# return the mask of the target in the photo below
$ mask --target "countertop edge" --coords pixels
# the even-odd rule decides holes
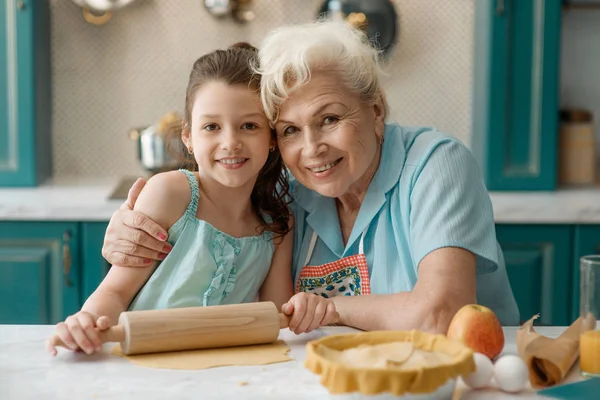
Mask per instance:
[[[120,182],[120,178],[64,178],[59,180],[49,181],[37,187],[29,188],[0,188],[0,222],[16,221],[108,222],[126,199],[108,199]],[[599,188],[565,189],[554,191],[517,191],[505,192],[489,191],[494,214],[494,219],[497,224],[600,224],[600,186]]]

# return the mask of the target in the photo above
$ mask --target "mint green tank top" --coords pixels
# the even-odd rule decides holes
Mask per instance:
[[[272,231],[265,231],[262,235],[237,238],[233,237],[217,229],[207,222],[196,218],[199,195],[198,183],[194,174],[187,170],[180,170],[187,175],[191,190],[191,200],[184,215],[169,229],[169,242],[173,247],[167,257],[159,263],[151,277],[138,293],[128,310],[144,310],[246,303],[257,300],[258,293],[269,270],[274,251]]]

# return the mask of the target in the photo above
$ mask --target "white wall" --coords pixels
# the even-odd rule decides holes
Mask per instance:
[[[141,0],[115,14],[112,20],[104,26],[90,25],[83,20],[80,9],[69,0],[53,0],[52,7],[53,116],[54,175],[107,176],[138,175],[144,173],[137,164],[135,144],[126,136],[131,128],[153,124],[166,112],[183,109],[186,82],[192,62],[203,53],[243,40],[257,45],[266,32],[279,25],[313,20],[323,0],[256,0],[254,4],[257,19],[245,26],[240,26],[229,20],[221,21],[215,19],[204,10],[202,0]],[[472,52],[474,0],[395,0],[400,19],[399,43],[389,64],[386,86],[393,119],[404,124],[435,126],[469,143],[471,119]]]

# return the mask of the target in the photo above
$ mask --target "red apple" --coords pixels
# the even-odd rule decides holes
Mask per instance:
[[[497,317],[492,310],[484,306],[475,304],[470,304],[462,307],[454,316],[451,322],[446,336],[450,339],[460,341],[470,348],[475,352],[481,353],[493,359],[500,354],[503,349],[505,340],[501,325]]]

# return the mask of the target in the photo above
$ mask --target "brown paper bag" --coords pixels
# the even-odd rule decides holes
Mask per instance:
[[[532,387],[537,388],[541,388],[553,386],[559,383],[564,379],[579,356],[579,340],[582,329],[582,320],[580,317],[556,339],[549,338],[539,334],[534,330],[533,321],[540,316],[538,314],[522,325],[517,332],[516,341],[519,354],[529,368],[529,376]]]

